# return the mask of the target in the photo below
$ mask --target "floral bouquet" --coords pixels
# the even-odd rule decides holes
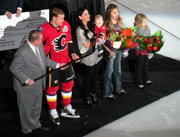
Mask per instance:
[[[134,43],[138,43],[143,50],[145,50],[149,53],[154,53],[160,50],[162,47],[164,43],[164,41],[162,41],[163,36],[161,30],[159,30],[151,36],[148,36],[144,37],[139,35],[137,27],[132,27],[132,32],[134,32],[133,35],[134,33],[132,40]]]
[[[133,26],[132,28],[131,26],[132,32],[132,41],[135,43],[139,43],[140,39],[141,41],[143,37],[140,36],[139,33],[137,26]]]
[[[127,28],[129,29],[125,29],[120,32],[112,31],[107,34],[107,37],[106,44],[109,48],[113,48],[119,50],[127,50],[133,48],[134,48],[134,46],[132,40],[132,32],[131,28]]]

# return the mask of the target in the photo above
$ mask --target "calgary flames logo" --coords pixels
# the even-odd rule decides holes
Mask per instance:
[[[67,44],[66,39],[66,34],[61,34],[60,37],[55,38],[53,41],[54,49],[56,52],[60,52],[60,51],[65,49]]]

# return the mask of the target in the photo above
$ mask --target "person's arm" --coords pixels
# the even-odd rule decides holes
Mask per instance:
[[[102,38],[105,39],[106,39],[106,31],[107,29],[105,25],[104,25],[100,27],[100,35],[102,35]]]
[[[117,53],[115,52],[114,52],[105,45],[103,43],[103,47],[109,52],[110,56],[113,56]]]
[[[68,50],[70,55],[73,60],[75,60],[79,58],[79,56],[75,53],[75,49],[74,44],[72,39],[71,28],[68,22],[66,21],[64,21],[64,24],[66,24],[68,28],[67,38],[68,42]],[[81,60],[77,61],[78,62]]]
[[[0,0],[0,15],[5,15],[7,11],[10,11],[8,7],[10,6],[10,8],[11,8],[10,4],[8,4],[12,2],[8,0]]]
[[[16,15],[16,17],[20,17],[21,13],[22,13],[22,9],[21,8],[17,8]]]
[[[23,0],[18,0],[18,4],[16,13],[16,17],[20,17],[20,16],[22,12],[23,4]]]
[[[91,45],[90,40],[86,39],[85,35],[84,37],[84,32],[79,26],[76,30],[77,41],[80,52],[82,54],[86,53],[89,49],[89,48]]]
[[[12,17],[12,13],[8,11],[4,14],[6,15],[8,19],[11,19]]]
[[[23,71],[22,69],[25,63],[25,58],[24,54],[26,54],[20,51],[17,51],[14,56],[14,58],[10,66],[10,70],[13,74],[22,84],[26,82],[27,82],[27,81],[29,78]]]
[[[23,0],[18,0],[18,4],[17,8],[21,8],[22,10],[23,6]]]
[[[41,31],[43,35],[43,39],[42,42],[44,46],[45,55],[48,55],[50,51],[50,46],[48,44],[48,31],[43,27],[45,26],[40,26],[36,29],[40,31]]]

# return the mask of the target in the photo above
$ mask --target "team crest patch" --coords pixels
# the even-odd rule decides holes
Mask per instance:
[[[67,25],[65,25],[62,30],[64,32],[68,32],[68,28]]]
[[[38,30],[42,32],[44,29],[40,26],[38,29]]]
[[[52,42],[54,46],[54,50],[57,52],[59,52],[65,49],[67,44],[66,39],[66,34],[64,33],[62,33],[59,37],[55,38]]]

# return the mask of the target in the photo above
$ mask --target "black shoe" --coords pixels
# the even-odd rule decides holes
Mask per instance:
[[[48,127],[40,126],[39,128],[33,129],[37,131],[38,130],[45,131],[49,131],[51,129]]]
[[[104,99],[114,100],[118,99],[114,96],[111,97],[107,97]]]
[[[118,94],[122,95],[126,95],[128,93],[124,90],[123,90]]]
[[[0,70],[4,70],[5,68],[3,64],[0,64]]]
[[[136,86],[140,89],[145,89],[145,86],[144,85],[140,86],[142,85],[138,85]]]
[[[85,102],[86,105],[93,108],[95,106],[92,101],[90,97],[89,98],[85,98],[84,102]]]
[[[98,105],[100,104],[100,102],[97,98],[95,94],[93,95],[91,95],[91,99],[93,103],[93,104]]]
[[[27,133],[23,133],[23,137],[35,137],[33,133],[31,132]]]
[[[150,85],[154,85],[155,84],[151,81],[147,81],[146,84]]]

